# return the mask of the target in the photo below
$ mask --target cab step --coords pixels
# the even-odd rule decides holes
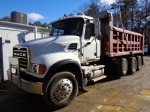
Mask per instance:
[[[96,82],[107,77],[108,76],[103,75],[102,76],[95,78],[90,81],[95,82]]]

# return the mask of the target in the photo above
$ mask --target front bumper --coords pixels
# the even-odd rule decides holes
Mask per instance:
[[[43,95],[42,88],[42,84],[44,83],[40,82],[33,82],[22,79],[20,79],[20,88],[21,88],[26,91],[32,93]],[[14,84],[18,85],[18,77],[17,76],[12,74],[12,80],[11,77],[10,71],[7,72],[8,78],[8,79],[12,81]]]

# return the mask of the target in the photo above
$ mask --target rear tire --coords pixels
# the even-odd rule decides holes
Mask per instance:
[[[140,70],[141,68],[142,63],[142,59],[141,56],[138,56],[137,59],[137,70]]]
[[[129,74],[132,74],[136,72],[137,68],[137,61],[135,57],[131,57],[129,60]]]
[[[78,92],[78,84],[74,75],[70,72],[65,71],[63,72],[59,72],[54,75],[49,82],[47,86],[47,89],[44,95],[44,99],[45,99],[47,104],[52,108],[55,109],[59,109],[64,107],[68,105],[76,96]]]
[[[127,74],[128,70],[128,62],[126,58],[122,58],[120,61],[120,66],[117,67],[117,71],[120,77],[121,76],[125,76]]]

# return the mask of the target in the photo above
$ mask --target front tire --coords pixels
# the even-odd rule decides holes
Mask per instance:
[[[55,109],[59,109],[64,107],[68,105],[76,96],[78,92],[78,84],[75,77],[71,72],[66,72],[67,71],[63,72],[59,72],[54,75],[49,82],[47,86],[47,90],[45,95],[44,96],[47,103],[51,108]]]

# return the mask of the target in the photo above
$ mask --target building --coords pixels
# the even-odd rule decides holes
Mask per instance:
[[[12,57],[12,52],[13,46],[24,41],[24,40],[26,41],[30,40],[44,37],[49,36],[49,32],[50,30],[45,28],[39,27],[28,25],[21,24],[17,23],[9,22],[0,21],[0,81],[6,80],[8,79],[7,76],[7,71],[9,67],[9,63],[8,59],[11,55]]]
[[[13,11],[11,14],[11,22],[19,23],[24,24],[28,24],[28,19],[27,14],[21,12]]]

